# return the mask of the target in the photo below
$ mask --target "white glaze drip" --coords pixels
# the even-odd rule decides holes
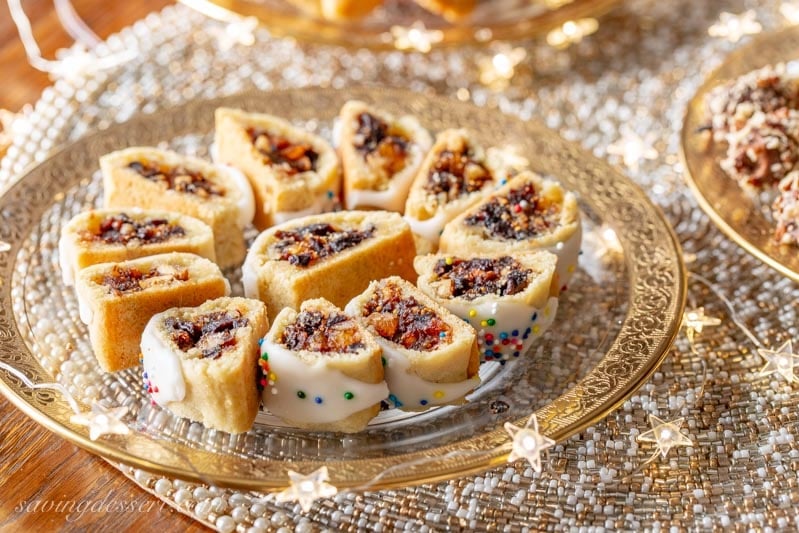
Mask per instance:
[[[447,222],[453,218],[447,216],[440,208],[433,217],[425,220],[420,220],[406,214],[404,218],[411,227],[412,232],[420,236],[438,246],[439,239],[442,231]]]
[[[563,242],[560,242],[555,245],[544,249],[555,254],[558,258],[556,270],[561,288],[567,285],[577,267],[582,238],[582,226],[578,217],[578,224],[577,228],[570,238]]]
[[[169,402],[181,401],[185,398],[186,388],[180,359],[177,353],[158,336],[158,325],[163,318],[162,314],[156,314],[148,323],[142,335],[141,346],[144,372],[150,388],[152,399],[158,404],[166,407]]]
[[[243,173],[238,169],[230,165],[222,163],[215,163],[216,167],[233,181],[237,189],[240,193],[240,199],[237,201],[238,213],[237,225],[241,228],[246,228],[253,220],[255,213],[255,198],[249,181]]]
[[[74,247],[69,246],[66,239],[63,235],[59,241],[58,251],[59,253],[59,266],[61,270],[64,284],[69,287],[74,285],[76,272],[73,269],[75,264]]]
[[[328,368],[323,358],[310,365],[305,363],[284,346],[270,341],[265,338],[262,345],[262,353],[268,353],[269,373],[269,381],[262,394],[264,406],[273,414],[294,422],[313,424],[330,423],[345,419],[353,414],[373,406],[388,396],[388,389],[385,382],[370,384],[349,377],[337,370]],[[347,391],[353,395],[352,399],[345,399]],[[302,392],[305,398],[301,398],[297,392]]]
[[[410,367],[410,363],[397,345],[384,339],[378,338],[378,342],[381,346],[386,362],[385,370],[386,378],[390,392],[389,401],[394,407],[415,409],[448,403],[461,398],[479,385],[480,379],[478,375],[464,381],[452,383],[439,383],[427,381],[412,373]]]
[[[413,169],[409,166],[402,171],[390,178],[388,187],[384,190],[380,191],[367,189],[352,189],[347,192],[344,199],[345,207],[350,210],[363,207],[372,207],[390,211],[401,212],[404,210],[405,199],[409,188],[414,176],[415,166]]]
[[[245,260],[241,269],[241,278],[245,297],[253,299],[260,299],[260,295],[258,285],[258,278],[256,269],[252,265],[249,260]]]
[[[93,319],[93,311],[90,305],[81,298],[80,294],[78,294],[79,316],[81,321],[88,326],[92,325]]]

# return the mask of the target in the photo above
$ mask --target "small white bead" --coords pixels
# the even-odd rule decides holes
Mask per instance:
[[[226,500],[222,497],[215,497],[211,502],[211,508],[213,512],[219,514],[223,512],[227,509],[227,504]]]
[[[166,496],[172,488],[172,483],[167,479],[162,478],[157,481],[154,488],[156,493],[161,496]]]
[[[184,488],[180,488],[182,489],[177,490],[173,496],[173,498],[178,505],[183,505],[191,500],[191,492]]]
[[[211,503],[208,499],[200,502],[196,505],[194,509],[194,513],[197,517],[201,519],[205,519],[211,511]]]
[[[241,523],[245,521],[249,518],[249,511],[244,507],[235,507],[231,513],[232,519],[238,523]]]
[[[223,533],[229,533],[236,528],[236,523],[232,517],[224,515],[226,516],[221,516],[216,520],[215,525],[218,530]]]

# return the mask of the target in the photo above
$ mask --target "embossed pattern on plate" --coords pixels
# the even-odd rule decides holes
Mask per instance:
[[[748,72],[770,64],[789,61],[799,58],[799,27],[794,27],[782,31],[762,35],[728,55],[720,67],[709,76],[697,91],[687,109],[681,134],[681,153],[685,165],[687,181],[701,207],[721,230],[748,252],[789,278],[799,282],[799,250],[796,246],[780,245],[773,238],[775,226],[767,214],[769,207],[746,194],[717,164],[726,151],[726,144],[714,143],[709,135],[699,131],[706,122],[704,110],[704,99],[707,93],[715,87]]]
[[[542,431],[556,440],[565,438],[608,414],[646,379],[664,357],[679,328],[685,295],[685,276],[676,239],[661,214],[640,189],[610,167],[541,126],[445,99],[386,89],[310,90],[265,93],[254,92],[192,104],[137,119],[77,142],[36,167],[0,198],[0,240],[11,243],[10,253],[0,255],[0,278],[11,281],[0,285],[0,358],[39,382],[51,381],[68,372],[84,375],[84,390],[74,390],[83,402],[94,396],[132,408],[127,423],[138,430],[128,436],[89,441],[87,430],[69,422],[70,408],[59,395],[30,389],[0,372],[0,388],[14,403],[47,428],[103,456],[168,475],[238,487],[267,490],[285,487],[288,469],[307,472],[326,464],[336,487],[394,487],[446,479],[499,465],[507,459],[509,438],[501,426],[506,420],[521,424],[536,410]],[[516,144],[530,157],[535,170],[555,176],[580,195],[587,235],[580,266],[558,312],[564,327],[553,326],[531,357],[500,369],[465,404],[385,421],[358,435],[317,434],[259,424],[251,432],[237,437],[210,431],[147,404],[137,368],[111,375],[99,372],[88,349],[84,327],[77,319],[77,305],[71,292],[60,283],[55,250],[60,225],[77,212],[100,202],[97,156],[126,145],[163,143],[181,151],[205,155],[213,124],[213,108],[224,105],[277,113],[326,135],[341,104],[351,97],[373,102],[395,113],[412,112],[434,132],[453,125],[471,127],[487,145]],[[616,235],[620,250],[596,240],[607,233]],[[493,410],[500,401],[509,407]]]

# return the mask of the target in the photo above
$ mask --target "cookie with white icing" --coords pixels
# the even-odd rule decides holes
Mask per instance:
[[[236,109],[218,108],[215,113],[216,128],[215,141],[217,162],[232,166],[242,171],[251,184],[255,199],[254,225],[261,230],[292,219],[333,210],[338,200],[341,177],[340,167],[336,153],[330,144],[320,137],[293,125],[281,118],[267,114],[249,113]]]
[[[213,234],[209,226],[195,218],[168,210],[115,209],[96,209],[81,213],[74,217],[62,228],[59,244],[59,261],[65,285],[73,286],[75,274],[81,269],[94,264],[109,262],[117,262],[145,256],[171,252],[189,252],[215,261],[215,254]]]
[[[298,312],[286,307],[279,313],[262,344],[261,366],[266,380],[262,395],[265,408],[291,425],[323,431],[357,432],[363,430],[371,419],[379,413],[381,401],[389,395],[385,380],[380,348],[371,334],[354,319],[326,300],[321,298],[305,301]]]
[[[494,189],[495,183],[494,172],[487,163],[485,149],[464,129],[449,129],[439,133],[433,146],[425,158],[411,186],[406,204],[404,217],[408,222],[415,233],[436,245],[445,224],[489,194]]]
[[[171,151],[148,147],[132,147],[105,155],[100,158],[103,180],[105,207],[114,208],[134,207],[175,211],[200,219],[211,227],[215,241],[215,253],[218,264],[223,267],[238,265],[244,257],[246,250],[242,230],[251,222],[254,210],[252,191],[246,180],[201,159],[181,155]]]
[[[460,255],[499,254],[513,254],[526,251],[547,250],[559,257],[556,272],[561,289],[567,285],[577,265],[582,235],[580,217],[576,196],[552,180],[543,178],[527,170],[514,177],[484,200],[446,224],[440,240],[439,252]]]
[[[141,338],[145,385],[153,401],[179,416],[200,422],[207,427],[231,433],[245,432],[251,428],[259,409],[260,395],[257,387],[260,338],[269,330],[265,305],[259,301],[242,298],[223,297],[208,301],[196,307],[182,307],[169,309],[153,316],[148,323]]]
[[[385,378],[390,391],[389,402],[395,407],[407,410],[419,410],[435,405],[458,403],[479,384],[478,370],[479,366],[478,348],[474,329],[431,299],[410,283],[398,277],[390,277],[371,283],[366,291],[352,300],[345,308],[346,314],[358,318],[376,338],[382,349],[385,362]]]
[[[111,372],[124,369],[138,364],[141,335],[147,323],[153,315],[172,307],[198,305],[210,299],[228,295],[231,288],[217,265],[207,259],[192,254],[178,252],[144,257],[117,263],[103,263],[86,267],[79,272],[76,278],[76,287],[81,319],[88,327],[90,340],[95,355],[103,370]]]
[[[353,297],[363,291],[371,280],[396,275],[415,281],[416,274],[413,268],[415,245],[409,226],[398,214],[379,211],[350,211],[317,215],[294,220],[271,228],[259,235],[251,246],[242,268],[242,279],[246,296],[266,302],[271,318],[284,307],[299,309],[304,300],[322,297],[341,307]]]
[[[347,210],[366,207],[401,212],[411,184],[431,144],[431,137],[413,116],[396,117],[384,111],[359,101],[348,101],[341,109],[336,127],[335,136],[344,171],[344,204]]]
[[[502,362],[516,358],[527,352],[533,342],[545,332],[554,321],[558,304],[557,296],[559,289],[555,277],[557,258],[554,254],[544,251],[513,253],[513,255],[485,254],[464,256],[441,254],[416,257],[415,267],[419,275],[417,283],[420,289],[454,314],[467,322],[476,330],[481,357],[485,361],[495,360]]]

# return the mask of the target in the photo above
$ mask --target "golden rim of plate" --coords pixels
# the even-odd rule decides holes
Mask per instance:
[[[227,21],[233,15],[256,17],[275,37],[292,37],[306,42],[378,49],[393,49],[394,45],[391,36],[392,23],[381,25],[364,25],[357,20],[345,22],[328,21],[311,17],[286,3],[287,9],[296,9],[294,13],[281,10],[253,0],[178,0],[182,3],[212,18]],[[430,43],[433,47],[500,40],[522,39],[544,34],[570,21],[578,21],[584,18],[602,16],[622,1],[620,0],[567,0],[555,2],[541,2],[542,13],[528,18],[516,18],[509,21],[481,24],[470,22],[462,24],[452,24],[430,13],[427,29],[440,31],[440,42]],[[478,38],[488,33],[488,39]],[[409,27],[413,21],[405,21]]]
[[[747,252],[788,278],[799,282],[799,247],[779,244],[773,238],[775,226],[762,211],[758,203],[738,186],[721,168],[718,162],[725,152],[726,144],[714,142],[709,133],[701,130],[707,123],[705,119],[704,99],[707,93],[715,87],[748,72],[770,64],[789,61],[799,58],[799,26],[785,30],[761,35],[729,54],[720,66],[707,77],[689,103],[684,116],[680,142],[680,156],[684,166],[686,180],[701,208],[721,231]]]
[[[537,156],[537,170],[561,178],[595,212],[603,214],[602,223],[615,231],[623,250],[629,283],[628,311],[617,335],[601,360],[572,388],[536,412],[541,432],[559,442],[607,416],[645,382],[665,357],[680,328],[686,295],[686,275],[677,238],[663,215],[637,185],[610,166],[535,121],[526,122],[498,112],[486,114],[470,104],[393,89],[359,88],[346,90],[310,89],[247,93],[192,103],[142,116],[76,141],[29,171],[0,198],[0,240],[10,244],[10,250],[0,253],[0,358],[38,383],[54,381],[27,348],[11,312],[10,281],[21,245],[58,194],[77,183],[81,178],[62,169],[94,164],[100,155],[133,143],[149,145],[185,134],[213,130],[213,109],[222,106],[276,112],[308,106],[336,110],[348,99],[358,99],[379,105],[399,105],[420,117],[429,116],[467,127],[478,117],[481,130],[490,132],[523,127]],[[241,489],[269,491],[283,489],[288,483],[288,470],[307,472],[328,465],[332,484],[341,489],[360,487],[370,482],[369,490],[437,482],[480,472],[506,463],[510,450],[510,437],[502,427],[470,438],[417,452],[373,459],[325,461],[257,461],[196,449],[178,443],[159,441],[133,430],[127,437],[108,436],[92,442],[87,428],[70,422],[71,408],[58,392],[27,388],[18,379],[0,369],[0,390],[13,404],[48,430],[106,459],[167,476]],[[522,426],[527,418],[515,422]]]

